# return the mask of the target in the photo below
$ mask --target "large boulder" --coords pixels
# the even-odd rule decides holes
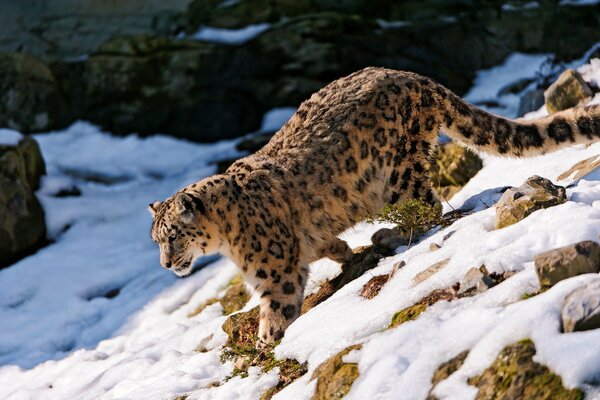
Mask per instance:
[[[63,126],[71,121],[68,102],[61,90],[60,85],[50,68],[43,62],[31,56],[17,53],[0,53],[0,94],[0,127],[6,127],[23,132],[30,132],[51,129]]]
[[[524,184],[517,188],[510,188],[504,193],[496,205],[496,228],[500,229],[516,223],[525,218],[535,211],[564,203],[566,200],[566,191],[564,187],[555,185],[547,179],[539,176],[531,176]]]
[[[45,225],[44,212],[34,192],[39,185],[40,178],[45,172],[45,165],[37,144],[31,137],[25,137],[16,143],[7,144],[1,140],[3,136],[15,136],[15,131],[0,130],[0,189],[0,241],[0,268],[10,264],[44,244],[46,231]]]
[[[535,257],[535,268],[542,287],[547,288],[552,286],[560,281],[577,275],[600,272],[600,245],[592,241],[585,241],[545,252],[540,254]]]

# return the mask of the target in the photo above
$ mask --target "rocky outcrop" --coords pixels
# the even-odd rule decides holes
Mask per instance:
[[[448,143],[438,148],[438,155],[435,162],[431,165],[430,179],[439,196],[448,200],[465,185],[483,166],[482,161],[478,155],[467,149],[455,143]]]
[[[45,243],[46,229],[45,225],[44,212],[34,192],[39,186],[40,178],[45,172],[45,165],[37,143],[30,137],[25,137],[16,145],[0,145],[0,268],[6,266],[38,248]]]
[[[525,183],[517,188],[510,188],[504,193],[496,205],[496,221],[495,225],[497,229],[503,228],[516,223],[525,218],[535,211],[564,203],[566,200],[566,192],[564,187],[552,184],[549,180],[538,176],[534,176],[527,179]]]
[[[151,33],[169,35],[176,33],[179,28],[178,14],[184,11],[190,0],[138,0],[116,1],[78,0],[54,0],[50,2],[24,2],[8,0],[0,0],[0,51],[16,51],[34,55],[46,59],[76,59],[81,58],[93,51],[102,43],[112,37],[137,34]]]
[[[597,280],[587,285],[579,288],[567,295],[564,301],[561,314],[562,324],[564,332],[582,331],[600,328],[600,281]]]
[[[584,102],[590,98],[593,94],[592,90],[579,73],[572,69],[566,69],[560,76],[544,93],[546,108],[550,114],[573,107]]]
[[[547,288],[552,286],[562,280],[575,276],[588,273],[596,273],[600,271],[600,245],[592,241],[585,241],[545,252],[540,254],[535,257],[535,268],[542,288]]]
[[[561,378],[553,373],[546,367],[532,360],[536,352],[534,343],[530,340],[522,340],[503,349],[494,362],[479,375],[469,379],[467,383],[479,387],[475,399],[480,400],[521,399],[530,399],[549,400],[553,399],[572,400],[583,400],[585,394],[579,389],[566,389],[562,384]]]

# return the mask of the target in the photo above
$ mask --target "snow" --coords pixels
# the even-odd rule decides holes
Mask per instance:
[[[399,20],[395,21],[389,21],[382,19],[377,19],[376,21],[380,28],[385,30],[386,29],[397,29],[405,27],[411,25],[411,23],[412,22]]]
[[[561,0],[559,4],[559,5],[564,6],[587,6],[600,4],[600,0]]]
[[[540,6],[539,2],[535,1],[531,1],[526,3],[517,5],[511,3],[507,3],[502,5],[502,10],[510,12],[513,11],[525,10],[539,8]]]
[[[279,130],[291,117],[295,113],[297,109],[293,107],[283,107],[279,108],[275,108],[265,113],[262,120],[260,131],[263,132],[274,132]]]
[[[241,45],[254,39],[272,27],[269,23],[261,23],[246,26],[238,29],[229,29],[204,26],[199,29],[196,33],[192,34],[189,38],[204,41],[233,45]]]
[[[534,80],[543,66],[550,58],[551,54],[533,54],[513,53],[500,65],[486,70],[478,71],[473,87],[465,94],[464,98],[470,102],[486,110],[496,114],[512,118],[517,116],[519,101],[519,93],[511,93],[501,94],[501,90],[509,85],[524,79]]]
[[[255,399],[277,382],[277,369],[264,374],[257,368],[250,369],[248,378],[223,379],[232,373],[233,363],[220,364],[219,356],[227,335],[220,328],[225,319],[217,302],[191,318],[189,313],[221,292],[238,270],[228,259],[220,258],[182,280],[159,267],[157,247],[149,239],[150,218],[146,204],[169,196],[179,188],[214,172],[213,161],[238,155],[234,141],[200,145],[158,135],[146,138],[113,136],[81,121],[63,131],[36,135],[49,168],[38,195],[46,210],[51,244],[0,273],[0,399],[171,399],[187,393],[189,399]],[[473,399],[476,391],[466,381],[489,366],[503,346],[530,337],[538,348],[535,359],[560,375],[567,387],[582,387],[591,399],[600,392],[589,384],[600,376],[600,330],[560,334],[560,309],[565,296],[579,286],[600,279],[596,273],[564,280],[544,293],[522,301],[522,296],[540,288],[532,260],[540,252],[583,240],[598,240],[600,233],[600,174],[597,170],[576,181],[568,179],[557,183],[567,186],[568,203],[535,212],[517,224],[495,231],[493,205],[505,185],[519,185],[534,173],[552,180],[579,161],[600,154],[600,142],[587,147],[577,146],[535,158],[514,160],[485,156],[484,167],[444,208],[461,207],[475,211],[446,228],[436,231],[415,246],[396,249],[398,254],[381,260],[380,265],[349,284],[291,324],[275,354],[308,362],[309,372],[276,395],[274,399],[309,399],[317,382],[309,380],[315,368],[328,357],[350,345],[362,342],[363,347],[344,356],[346,362],[357,362],[360,373],[346,398],[365,399],[426,398],[431,388],[431,377],[438,365],[465,350],[471,351],[462,367],[434,389],[439,399]],[[483,265],[491,272],[515,271],[511,278],[477,296],[434,304],[415,320],[387,330],[392,314],[415,303],[432,291],[461,281],[469,269]],[[546,56],[513,55],[501,66],[479,74],[469,99],[496,99],[499,88],[516,79],[533,76]],[[339,272],[339,264],[325,259],[312,263],[306,293],[310,293]],[[406,263],[371,301],[357,295],[369,278],[388,272],[401,260]],[[361,223],[343,235],[352,247],[369,243],[370,235],[384,225]],[[413,278],[432,264],[449,258],[447,266],[418,284]],[[263,127],[276,128],[292,110],[267,113]],[[600,62],[581,67],[589,80],[600,78]],[[82,191],[79,197],[53,197],[58,190],[75,186]],[[501,98],[504,109],[510,111],[515,99]],[[255,295],[243,310],[249,310],[259,302]],[[430,243],[444,244],[438,251],[429,251]],[[545,114],[544,109],[528,116]]]
[[[23,137],[24,136],[20,133],[16,131],[9,129],[0,129],[0,146],[14,146],[18,145],[18,144]]]

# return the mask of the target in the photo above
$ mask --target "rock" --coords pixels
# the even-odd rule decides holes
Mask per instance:
[[[546,108],[550,114],[576,106],[592,96],[593,94],[591,89],[578,72],[572,69],[566,69],[559,77],[544,93]]]
[[[390,250],[394,250],[399,247],[408,244],[409,238],[402,234],[396,229],[382,228],[373,234],[371,238],[371,242],[376,246],[381,248]]]
[[[569,400],[583,400],[584,396],[583,392],[578,389],[567,390],[562,384],[561,378],[553,373],[546,367],[532,360],[537,350],[531,340],[523,340],[504,348],[493,363],[479,375],[469,379],[467,383],[479,387],[475,399],[480,400],[523,399],[550,400],[554,399]]]
[[[25,137],[15,146],[0,146],[0,200],[0,268],[8,265],[35,250],[46,243],[46,230],[44,212],[34,192],[39,186],[40,178],[45,172],[45,165],[37,144],[31,137]]]
[[[259,307],[257,306],[250,310],[250,311],[237,313],[232,315],[226,319],[222,326],[223,331],[229,336],[225,346],[227,346],[235,350],[241,348],[254,348],[257,338],[259,319]]]
[[[519,100],[519,105],[517,115],[519,118],[530,112],[537,110],[544,105],[545,101],[544,96],[544,91],[541,89],[533,89],[528,91],[521,96]]]
[[[460,295],[468,291],[472,291],[475,293],[481,293],[493,286],[493,281],[487,276],[479,269],[475,268],[472,268],[467,271],[463,280],[460,285],[458,293]]]
[[[456,356],[449,360],[439,365],[434,374],[431,381],[432,383],[432,389],[429,394],[426,400],[435,400],[437,399],[432,393],[433,390],[438,383],[446,379],[460,368],[468,355],[469,351],[463,351]]]
[[[442,248],[442,246],[436,243],[431,243],[429,247],[429,251],[436,251]]]
[[[432,166],[430,175],[430,179],[439,195],[445,198],[449,198],[470,180],[483,166],[482,161],[475,153],[455,143],[448,143],[440,147],[436,161]]]
[[[415,275],[413,281],[415,285],[419,284],[426,280],[447,266],[450,261],[450,258],[448,258],[435,263],[424,270]]]
[[[0,53],[0,94],[0,127],[6,127],[23,132],[29,132],[52,129],[64,126],[73,120],[69,114],[70,108],[57,80],[48,66],[41,61],[31,56],[15,53]]]
[[[569,169],[558,176],[556,180],[563,180],[569,178],[572,180],[576,180],[580,179],[596,170],[600,165],[600,155],[597,155],[581,161],[575,164]]]
[[[566,200],[566,192],[564,187],[552,184],[549,180],[538,176],[534,176],[527,179],[525,183],[517,188],[510,188],[504,193],[496,205],[496,229],[504,228],[517,222],[525,218],[535,211],[564,203]]]
[[[579,243],[566,246],[539,254],[535,258],[535,268],[542,288],[547,288],[552,286],[562,280],[578,275],[589,273],[596,273],[600,271],[600,245],[592,241],[584,241]]]
[[[345,349],[331,357],[319,365],[315,370],[311,378],[312,380],[317,379],[315,391],[311,399],[314,400],[322,400],[339,399],[345,396],[349,392],[352,385],[355,380],[359,375],[358,367],[356,363],[346,363],[342,360],[344,356],[354,350],[359,350],[362,345],[354,345]]]
[[[244,283],[238,283],[229,287],[222,298],[219,301],[223,308],[224,315],[228,315],[233,313],[242,309],[249,300],[250,296],[247,291]]]
[[[563,330],[565,332],[570,332],[590,330],[600,328],[600,281],[597,280],[587,285],[579,288],[567,295],[564,301],[561,314]]]

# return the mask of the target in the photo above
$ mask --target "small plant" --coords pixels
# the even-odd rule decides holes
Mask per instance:
[[[441,203],[430,204],[419,199],[411,199],[395,204],[386,204],[378,216],[376,216],[373,220],[381,222],[390,222],[396,224],[398,230],[407,234],[410,243],[415,235],[422,235],[437,225],[443,224],[442,211]]]

